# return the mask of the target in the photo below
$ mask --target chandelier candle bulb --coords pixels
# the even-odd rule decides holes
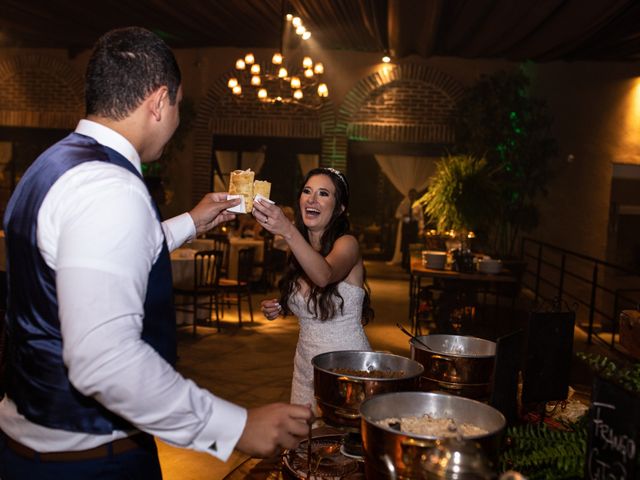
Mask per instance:
[[[326,67],[320,62],[315,63],[310,55],[305,54],[306,48],[304,41],[311,37],[311,33],[305,26],[301,18],[291,13],[285,16],[283,12],[281,19],[281,36],[279,49],[271,52],[271,61],[261,61],[251,52],[247,52],[235,61],[235,75],[227,80],[227,85],[233,94],[232,98],[248,102],[257,100],[261,106],[272,105],[276,106],[287,105],[315,110],[321,108],[328,94],[327,85],[320,83]],[[294,50],[300,49],[298,54],[289,52],[288,49]],[[296,39],[293,35],[293,31],[303,38]]]

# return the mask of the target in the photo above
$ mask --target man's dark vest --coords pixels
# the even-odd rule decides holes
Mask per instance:
[[[19,412],[32,422],[48,427],[70,431],[103,434],[119,429],[131,428],[126,421],[106,409],[95,400],[84,396],[70,384],[62,356],[62,340],[58,315],[55,272],[47,266],[37,246],[37,216],[43,200],[51,187],[65,172],[87,161],[103,161],[117,165],[142,178],[140,174],[128,160],[114,150],[99,144],[89,137],[73,133],[43,153],[25,173],[10,200],[4,218],[5,237],[7,254],[8,300],[6,320],[7,342],[6,393],[16,403]],[[176,357],[176,338],[175,315],[172,300],[172,283],[170,257],[165,240],[161,252],[150,272],[144,310],[142,338],[170,363],[174,365]]]

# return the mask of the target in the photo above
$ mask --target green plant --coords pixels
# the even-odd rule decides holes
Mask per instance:
[[[602,355],[592,353],[578,352],[576,355],[578,359],[584,361],[595,373],[628,391],[640,396],[640,361],[627,366],[621,366],[609,358]]]
[[[552,161],[557,151],[557,144],[551,133],[551,119],[544,101],[531,95],[529,79],[522,70],[510,72],[500,72],[482,77],[468,89],[458,103],[452,119],[452,123],[456,137],[454,152],[486,158],[488,164],[495,172],[494,179],[498,188],[499,200],[493,212],[493,220],[489,235],[490,248],[502,256],[513,256],[518,235],[535,227],[538,222],[538,210],[535,202],[538,195],[546,193],[546,186],[552,174]]]
[[[488,223],[493,214],[496,200],[496,191],[493,179],[493,173],[489,168],[485,159],[474,157],[470,155],[450,155],[438,161],[435,174],[428,190],[418,201],[423,205],[427,216],[436,224],[439,231],[453,230],[465,237],[469,231],[475,231]]]
[[[545,424],[530,424],[514,426],[507,429],[508,446],[501,452],[499,462],[500,471],[516,470],[531,480],[542,479],[576,479],[583,478],[587,438],[587,429],[586,422],[584,420],[573,426],[568,425],[566,430],[551,429]]]

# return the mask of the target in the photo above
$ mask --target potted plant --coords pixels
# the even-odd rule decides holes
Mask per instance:
[[[538,222],[537,196],[546,193],[546,186],[552,174],[557,145],[551,134],[551,119],[544,101],[531,95],[529,79],[521,68],[517,71],[500,72],[482,77],[468,89],[458,103],[452,119],[456,140],[453,152],[484,158],[492,171],[499,201],[495,204],[487,239],[489,251],[505,259],[513,258],[518,236],[536,226]]]
[[[436,172],[426,193],[418,201],[423,205],[426,216],[436,225],[439,232],[452,232],[461,241],[461,249],[457,253],[457,267],[462,270],[472,269],[469,244],[469,238],[472,234],[477,234],[485,229],[493,217],[496,205],[498,192],[494,179],[495,172],[491,170],[486,160],[469,155],[450,155],[441,159],[436,166]]]

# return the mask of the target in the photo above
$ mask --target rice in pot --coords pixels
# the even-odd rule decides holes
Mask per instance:
[[[394,417],[388,418],[374,422],[378,425],[389,428],[398,429],[405,433],[440,438],[455,437],[460,433],[463,437],[485,435],[488,431],[470,423],[460,423],[451,418],[436,418],[426,414],[421,417],[414,416],[400,417],[402,418]]]

